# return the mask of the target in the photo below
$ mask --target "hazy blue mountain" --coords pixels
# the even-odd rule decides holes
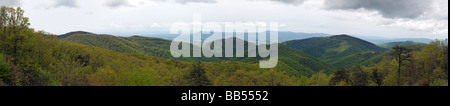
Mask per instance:
[[[296,32],[280,31],[278,34],[279,38],[279,42],[284,42],[292,40],[304,39],[314,37],[320,37],[331,36],[330,34],[320,33],[308,33]],[[151,37],[155,37],[170,40],[172,40],[179,36],[180,35],[174,34],[148,34],[143,36]],[[212,34],[204,34],[203,33],[202,40],[204,40],[210,36]],[[225,32],[221,34],[229,34],[232,32]],[[249,33],[244,33],[244,35],[247,35]],[[269,33],[268,31],[267,33]],[[235,34],[234,32],[233,34]]]
[[[410,45],[419,44],[419,43],[411,41],[404,41],[402,42],[391,42],[379,45],[381,47],[388,49],[390,49],[398,45],[399,46],[406,46]]]
[[[418,43],[425,43],[427,44],[431,42],[431,41],[435,41],[433,39],[423,38],[389,38],[383,37],[367,36],[354,36],[364,40],[371,42],[377,45],[379,45],[391,42],[401,42],[410,41]]]
[[[423,38],[391,38],[372,36],[355,36],[357,35],[353,36],[363,40],[368,41],[377,45],[380,45],[386,43],[392,42],[396,42],[411,41],[419,43],[428,43],[435,40],[431,39]],[[315,37],[323,37],[332,36],[332,34],[320,33],[312,33],[296,32],[284,31],[280,31],[279,34],[279,42],[284,42],[292,40],[297,40],[310,38]],[[170,40],[172,40],[178,36],[177,34],[147,34],[142,36],[153,37],[155,37]],[[205,34],[202,36],[202,40],[203,40],[210,36]]]

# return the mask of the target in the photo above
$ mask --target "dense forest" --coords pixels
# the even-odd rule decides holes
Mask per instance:
[[[294,40],[283,43],[290,47],[315,57],[336,67],[350,68],[354,65],[360,63],[366,63],[363,65],[368,65],[367,63],[375,63],[381,60],[381,58],[375,59],[370,59],[375,56],[382,54],[386,49],[380,47],[372,43],[347,35],[335,35],[337,36],[323,37],[316,37],[298,40]],[[367,61],[372,60],[374,61]]]
[[[315,55],[310,56],[308,52],[300,50],[289,45],[280,44],[280,61],[277,67],[272,69],[260,69],[258,64],[252,60],[244,59],[226,59],[220,58],[213,61],[208,61],[201,59],[176,59],[167,54],[168,40],[135,36],[131,37],[118,37],[107,35],[98,35],[90,33],[75,33],[58,36],[44,31],[36,31],[30,27],[29,19],[23,15],[24,11],[20,8],[3,7],[0,11],[0,86],[448,86],[448,40],[440,41],[436,40],[427,44],[420,44],[405,46],[397,46],[390,50],[385,50],[366,42],[350,42],[337,43],[348,47],[360,47],[357,52],[343,52],[341,58],[336,55],[326,56],[326,54],[321,55],[317,60]],[[362,64],[344,65],[341,69],[339,64],[332,64],[337,60],[329,61],[322,61],[326,57],[330,57],[351,60],[357,60],[353,58],[367,57],[369,54],[371,58],[365,58],[359,60],[369,60],[374,56],[379,60]],[[338,48],[330,51],[342,51],[347,49]],[[372,49],[367,51],[363,48],[368,47]],[[321,49],[309,49],[313,50],[323,50]]]

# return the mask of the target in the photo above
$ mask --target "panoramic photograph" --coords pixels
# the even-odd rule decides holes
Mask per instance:
[[[448,0],[0,0],[0,86],[205,86],[407,86],[448,86]]]
[[[401,102],[399,98],[417,103],[422,102],[429,104],[448,100],[440,97],[446,94],[448,86],[448,0],[0,0],[0,95],[7,98],[1,101],[33,99],[41,102],[50,100],[66,103],[79,103],[104,99],[112,103],[167,104],[247,104],[251,105],[268,104],[330,103],[337,104],[355,101],[370,103]]]

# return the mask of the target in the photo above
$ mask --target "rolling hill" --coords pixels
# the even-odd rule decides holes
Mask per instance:
[[[59,39],[63,39],[71,42],[98,47],[115,51],[119,52],[130,53],[137,53],[146,55],[150,56],[161,57],[169,59],[176,59],[171,56],[170,51],[170,42],[172,41],[158,38],[137,36],[125,37],[118,37],[110,35],[100,35],[87,32],[77,31],[79,32],[72,32],[62,35],[58,36]],[[308,76],[318,72],[323,71],[328,74],[332,73],[335,68],[328,64],[319,60],[314,57],[296,50],[287,46],[283,44],[279,44],[279,62],[277,68],[282,70],[291,75],[298,76]],[[208,58],[204,57],[198,58],[185,58],[177,58],[177,60],[192,62],[193,61],[211,62],[230,61],[236,61],[250,63],[258,63],[262,58],[243,58],[233,57],[229,58],[221,57],[217,58],[217,57]],[[246,48],[250,42],[245,41],[244,42]],[[248,52],[247,49],[245,51],[246,57]],[[242,40],[234,38],[234,40]]]
[[[305,53],[315,57],[319,59],[336,67],[341,67],[348,68],[354,65],[361,63],[361,61],[367,60],[383,51],[387,50],[369,42],[362,40],[358,38],[347,35],[335,35],[337,36],[323,37],[317,37],[306,39],[289,41],[282,44],[286,45],[297,50]]]
[[[148,40],[156,44],[151,44],[144,42],[138,42],[143,38],[136,36],[130,37],[128,38],[112,36],[113,35],[99,35],[87,32],[79,31],[75,32],[71,32],[63,35],[58,36],[58,39],[61,39],[86,45],[94,46],[119,52],[130,53],[140,53],[145,54],[151,56],[168,58],[170,55],[170,51],[165,50],[164,44],[170,43],[170,41],[156,38],[147,38],[144,40]],[[147,45],[153,45],[151,46],[145,46]],[[150,51],[152,52],[147,52]]]

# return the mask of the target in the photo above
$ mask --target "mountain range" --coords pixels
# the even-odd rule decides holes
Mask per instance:
[[[78,43],[86,45],[98,47],[115,51],[119,52],[130,53],[135,53],[142,54],[150,56],[161,57],[168,59],[173,59],[190,62],[194,61],[213,62],[219,62],[223,60],[244,62],[249,63],[257,63],[262,58],[243,58],[233,57],[229,58],[221,57],[214,57],[208,58],[204,57],[196,58],[184,58],[186,57],[176,58],[172,57],[170,53],[170,47],[171,41],[165,39],[150,37],[135,36],[127,37],[119,37],[111,35],[89,33],[89,32],[78,31],[76,32],[71,32],[63,35],[59,35],[58,38],[71,42]],[[308,76],[319,71],[323,71],[326,73],[332,73],[335,67],[321,61],[314,57],[297,50],[291,48],[283,44],[279,44],[279,51],[284,51],[279,53],[279,61],[277,67],[292,75],[299,76]],[[246,47],[250,42],[245,41]],[[235,41],[242,40],[235,38]],[[245,54],[249,53],[246,49]],[[195,45],[191,45],[192,48]],[[234,44],[234,49],[236,46]]]
[[[338,35],[330,36],[326,34],[308,34],[304,33],[297,36],[301,40],[291,40],[279,44],[279,62],[277,68],[282,68],[288,73],[300,76],[307,76],[322,70],[326,73],[330,73],[337,68],[350,68],[355,65],[368,65],[379,62],[384,57],[389,55],[389,46],[378,46],[370,42],[348,35]],[[135,53],[158,57],[162,57],[168,59],[173,59],[190,62],[194,61],[215,62],[219,62],[224,60],[251,63],[258,63],[261,58],[243,58],[233,57],[229,58],[221,57],[214,57],[208,58],[204,57],[196,58],[184,58],[186,57],[174,58],[171,56],[170,49],[171,40],[154,37],[133,36],[129,37],[122,37],[104,34],[97,34],[81,31],[77,31],[58,36],[58,39],[63,39],[71,42],[98,47],[124,53]],[[300,33],[284,32],[279,34],[281,39],[292,39],[292,37]],[[244,40],[246,48],[251,42]],[[234,41],[241,40],[241,39],[234,38]],[[406,45],[412,45],[417,43],[409,44],[403,44]],[[246,49],[245,54],[249,53]],[[201,37],[205,39],[207,37],[203,36]],[[197,46],[191,44],[191,47]],[[396,43],[388,43],[387,45]]]
[[[389,49],[394,47],[398,45],[399,46],[405,46],[417,44],[421,44],[420,43],[411,41],[404,41],[402,42],[391,42],[379,45],[381,47]]]
[[[290,41],[282,43],[297,50],[302,51],[307,54],[311,55],[315,57],[332,65],[339,67],[344,67],[353,66],[354,64],[360,62],[354,62],[342,61],[342,59],[349,58],[349,55],[353,60],[356,57],[368,57],[366,58],[358,58],[355,60],[366,60],[371,57],[387,50],[374,44],[354,37],[347,35],[335,35],[337,36],[323,37],[317,37],[299,40]]]
[[[428,43],[432,41],[434,41],[434,39],[422,38],[392,38],[373,36],[368,36],[354,35],[350,35],[360,39],[379,45],[386,43],[393,42],[399,42],[410,41],[420,43]],[[283,31],[279,31],[278,36],[279,34],[279,42],[284,42],[293,40],[297,40],[310,38],[315,37],[326,37],[333,36],[333,34],[319,33],[309,33],[299,32]],[[143,36],[160,38],[170,40],[172,40],[178,36],[177,34],[145,34],[147,35],[143,35]],[[203,41],[207,36],[209,35],[203,35]],[[123,36],[127,36],[129,35],[125,35]]]

